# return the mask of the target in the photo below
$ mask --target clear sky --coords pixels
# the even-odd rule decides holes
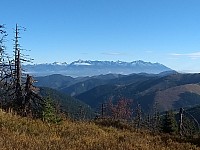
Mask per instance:
[[[21,33],[22,38],[20,42],[23,48],[30,49],[29,55],[34,59],[34,63],[66,62],[69,63],[75,60],[81,59],[86,60],[113,60],[129,61],[140,60],[154,62],[158,62],[178,71],[195,72],[200,72],[200,0],[0,0],[1,9],[0,24],[5,24],[9,35],[7,45],[8,51],[12,52],[12,43],[13,33],[12,28],[14,28],[16,23],[27,28],[27,31]]]

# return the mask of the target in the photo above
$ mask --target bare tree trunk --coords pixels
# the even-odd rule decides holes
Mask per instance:
[[[179,133],[181,137],[183,134],[183,130],[182,132],[183,128],[183,108],[180,108],[179,115]]]

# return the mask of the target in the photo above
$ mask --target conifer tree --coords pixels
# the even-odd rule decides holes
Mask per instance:
[[[174,113],[172,112],[174,111],[167,111],[164,117],[162,126],[162,130],[163,132],[172,134],[177,132],[178,130],[177,122],[176,122]]]
[[[44,109],[43,107],[42,115],[43,121],[50,123],[57,123],[61,121],[61,116],[60,118],[55,107],[53,103],[53,100],[49,97],[47,97],[44,101]]]
[[[153,119],[152,117],[153,121],[152,119],[152,129],[155,133],[155,131],[160,131],[161,124],[161,120],[160,115],[158,108],[158,104],[157,101],[154,105]]]
[[[140,104],[138,103],[135,111],[136,115],[134,121],[134,123],[136,128],[141,128],[142,122],[142,110]]]

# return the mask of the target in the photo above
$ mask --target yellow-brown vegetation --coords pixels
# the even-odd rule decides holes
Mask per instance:
[[[118,129],[113,127],[105,127],[97,125],[91,122],[78,122],[66,120],[60,123],[59,125],[43,123],[42,121],[38,120],[33,120],[28,118],[24,118],[5,113],[0,110],[0,149],[5,150],[13,150],[11,149],[19,150],[25,149],[28,150],[34,149],[43,150],[43,149],[58,150],[120,150],[174,150],[172,149],[179,150],[200,149],[194,145],[187,143],[179,143],[174,141],[169,138],[164,140],[161,136],[154,136],[144,131],[134,131]]]

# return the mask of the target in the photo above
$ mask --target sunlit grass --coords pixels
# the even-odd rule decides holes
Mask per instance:
[[[92,122],[75,122],[67,120],[64,121],[59,125],[43,123],[42,121],[38,120],[34,120],[27,118],[22,118],[18,116],[14,116],[6,113],[0,112],[0,149],[36,149],[41,150],[46,149],[57,150],[61,149],[65,150],[69,149],[70,150],[104,150],[108,149],[113,150],[132,150],[136,149],[147,150],[151,149],[152,150],[172,150],[174,149],[179,150],[200,149],[197,147],[188,143],[180,143],[173,141],[170,139],[164,139],[159,136],[154,136],[144,131],[138,131],[136,132],[128,130],[123,130],[112,127],[105,127],[96,125]]]

